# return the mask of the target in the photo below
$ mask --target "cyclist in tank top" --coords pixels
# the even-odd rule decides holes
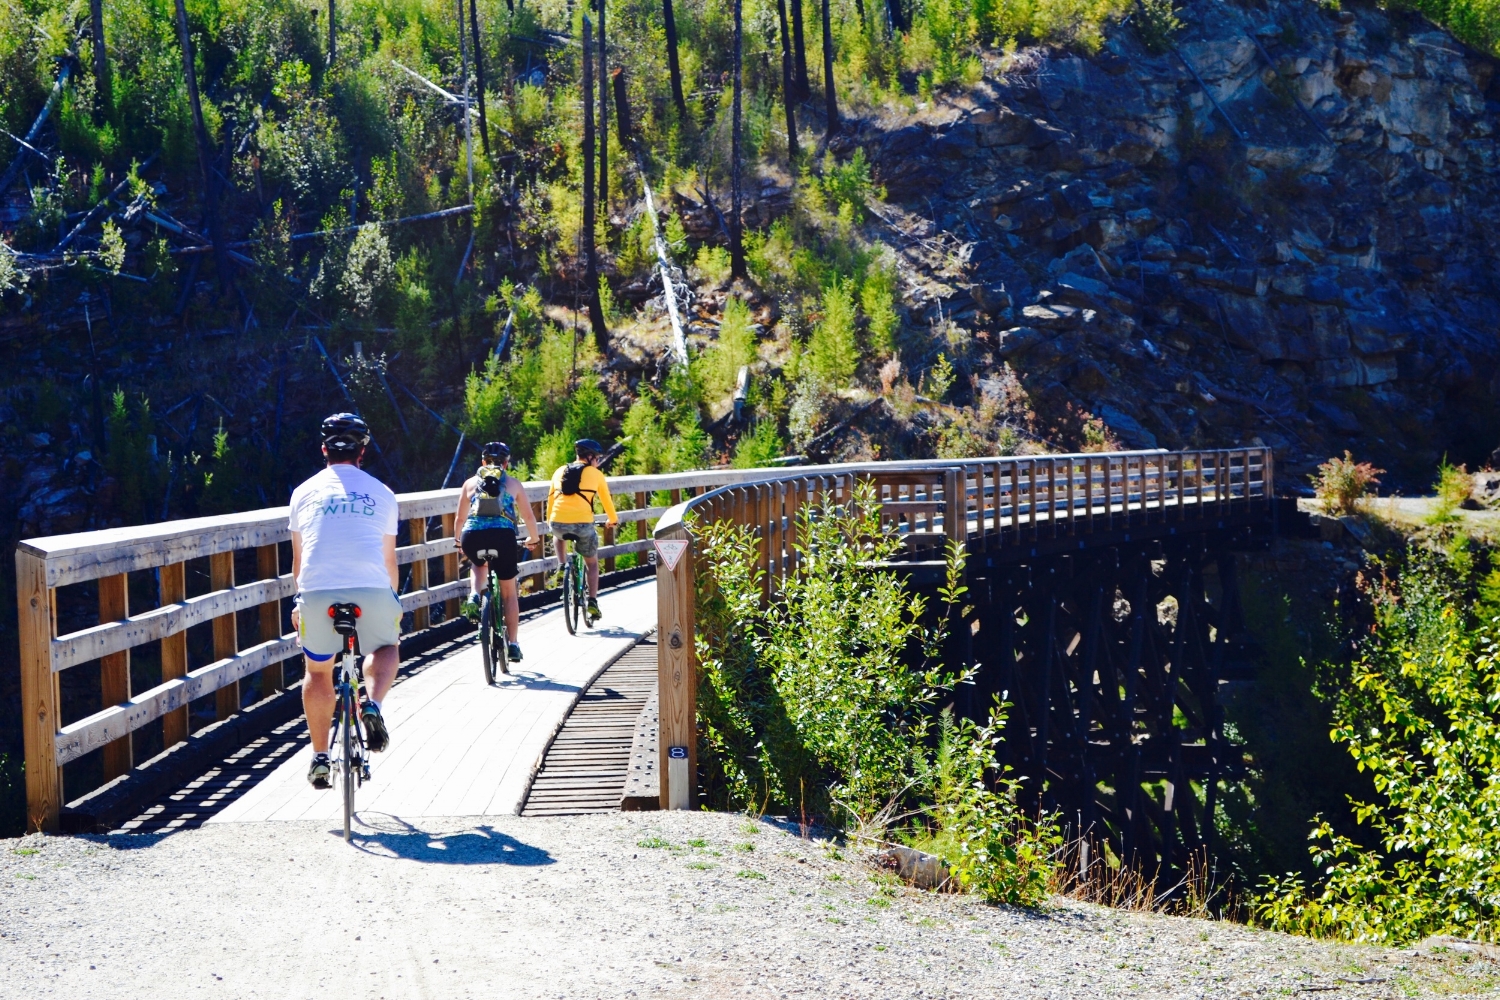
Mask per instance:
[[[526,524],[530,548],[538,553],[541,540],[539,528],[521,482],[507,473],[511,453],[505,443],[496,441],[483,445],[481,465],[474,476],[467,479],[461,490],[455,518],[455,545],[461,549],[471,564],[470,595],[462,604],[461,612],[472,620],[478,619],[479,597],[490,569],[495,570],[505,607],[505,619],[510,661],[521,661],[522,654],[517,641],[519,614],[517,583],[518,512]],[[498,554],[492,567],[480,561],[477,554],[492,550]]]

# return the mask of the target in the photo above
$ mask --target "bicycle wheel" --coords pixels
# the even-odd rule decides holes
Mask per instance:
[[[340,697],[341,748],[340,777],[343,787],[344,823],[344,838],[347,843],[352,840],[352,817],[354,813],[355,775],[353,726],[356,724],[352,693],[346,685]]]
[[[493,685],[495,681],[495,608],[491,593],[487,588],[481,599],[479,627],[479,635],[486,685]]]
[[[581,610],[579,597],[577,555],[569,554],[564,564],[563,595],[565,625],[570,635],[576,635]]]

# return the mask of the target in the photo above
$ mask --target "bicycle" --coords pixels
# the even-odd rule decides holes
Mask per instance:
[[[563,560],[563,600],[565,625],[570,635],[576,635],[579,622],[581,616],[586,627],[591,628],[597,620],[589,611],[588,606],[586,583],[586,569],[583,559],[573,546],[569,545],[567,554]],[[559,539],[560,543],[566,545],[568,539]]]
[[[344,648],[334,667],[333,679],[336,701],[329,746],[339,748],[339,757],[334,766],[343,790],[345,842],[351,841],[355,789],[371,778],[360,714],[360,706],[366,695],[362,667],[363,657],[359,650],[356,620],[362,615],[359,605],[352,603],[338,603],[327,608],[336,632],[345,638]]]
[[[504,601],[500,598],[497,577],[493,570],[489,569],[486,574],[486,586],[481,596],[479,619],[479,635],[486,685],[493,686],[496,682],[496,666],[500,673],[508,675],[508,644],[505,623]],[[475,552],[476,556],[488,567],[499,557],[499,553],[491,548]],[[498,617],[499,640],[496,639]]]

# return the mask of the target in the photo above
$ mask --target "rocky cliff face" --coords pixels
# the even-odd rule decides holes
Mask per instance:
[[[1500,172],[1495,131],[1500,102],[1494,64],[1418,18],[1363,7],[1338,11],[1290,1],[1241,7],[1201,1],[1187,6],[1173,52],[1148,53],[1127,21],[1095,56],[1033,48],[990,61],[983,83],[904,118],[888,115],[858,134],[891,198],[962,241],[963,277],[917,289],[926,306],[974,327],[991,363],[1010,362],[1042,414],[1080,406],[1101,417],[1127,445],[1175,447],[1263,440],[1296,472],[1346,446],[1424,484],[1440,454],[1482,461],[1497,441],[1495,360],[1500,353]]]

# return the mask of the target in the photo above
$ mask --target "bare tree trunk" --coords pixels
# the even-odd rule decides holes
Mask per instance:
[[[598,102],[599,183],[598,190],[599,210],[607,226],[609,219],[608,147],[608,90],[606,18],[606,0],[598,0],[598,27],[597,31],[598,51]]]
[[[477,15],[477,3],[470,0],[469,9],[469,16],[475,71],[482,148],[486,157],[490,155],[488,136],[484,65],[480,33]]]
[[[685,115],[686,111],[678,53],[678,40],[672,0],[663,0],[663,10],[670,78],[673,97],[679,116]]]
[[[821,0],[822,36],[826,113],[827,118],[826,135],[830,138],[839,130],[839,116],[834,75],[834,59],[830,12],[830,0]]]
[[[203,186],[205,224],[213,247],[215,264],[221,290],[227,286],[229,276],[227,254],[224,248],[218,220],[218,186],[213,153],[206,128],[196,76],[194,56],[189,32],[184,0],[176,0],[176,7],[180,46],[193,121]]]
[[[591,326],[601,350],[607,350],[608,332],[605,325],[599,293],[599,280],[595,247],[595,123],[592,36],[592,26],[586,14],[582,20],[582,67],[583,121],[582,155],[583,165],[583,230],[581,237],[585,268],[584,282]]]
[[[783,100],[785,111],[787,131],[789,170],[795,175],[794,163],[799,153],[794,103],[795,99],[793,62],[789,34],[786,0],[777,0],[781,39]]]
[[[632,123],[628,101],[627,84],[623,68],[617,67],[611,72],[611,78],[615,108],[617,136],[622,150],[630,146],[632,139]]]
[[[336,35],[337,19],[336,0],[328,0],[328,65],[333,66],[336,56]]]
[[[810,84],[806,53],[802,0],[791,0],[791,9],[793,36],[795,83],[795,92],[798,100],[807,100],[810,96]]]
[[[731,278],[747,279],[743,240],[741,175],[742,171],[742,93],[743,73],[742,61],[743,47],[742,0],[734,0],[733,73],[731,160],[731,204],[730,227]]]
[[[887,0],[887,8],[892,32],[900,32],[909,30],[910,26],[901,5],[901,0]]]
[[[103,15],[103,0],[91,0],[91,27],[93,54],[93,67],[96,89],[94,116],[96,124],[102,123],[107,110],[112,106],[111,95],[111,83],[105,38]]]

